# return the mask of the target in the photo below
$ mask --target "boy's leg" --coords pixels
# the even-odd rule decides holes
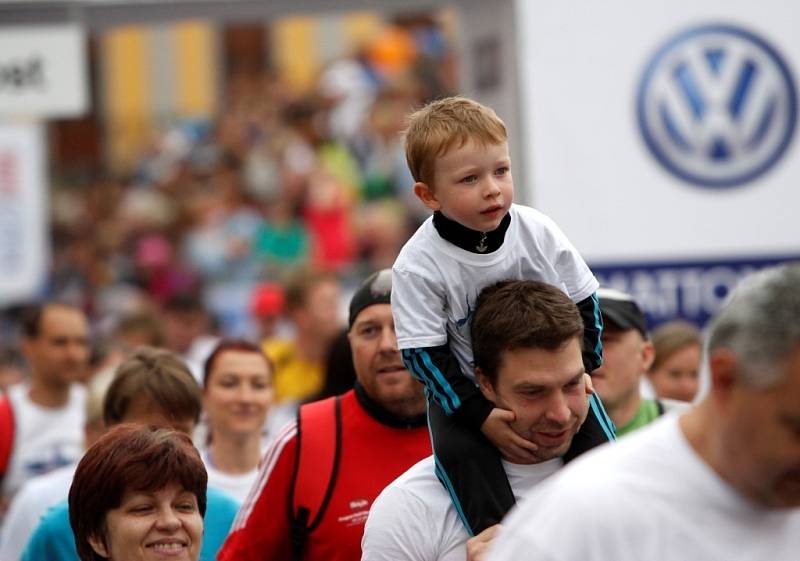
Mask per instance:
[[[498,451],[483,434],[459,425],[433,401],[429,402],[428,417],[437,476],[447,490],[463,524],[472,536],[499,522],[515,503],[514,497]]]
[[[566,463],[583,453],[599,445],[615,439],[615,428],[611,420],[606,413],[599,398],[594,394],[589,397],[589,409],[586,420],[578,432],[573,439],[571,446],[564,457],[564,462]]]

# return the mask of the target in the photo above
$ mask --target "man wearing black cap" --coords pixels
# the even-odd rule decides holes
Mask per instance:
[[[616,426],[616,433],[618,437],[648,424],[660,416],[666,408],[672,408],[674,404],[642,398],[640,394],[640,381],[654,360],[654,348],[649,339],[646,320],[640,308],[630,295],[617,290],[601,288],[597,293],[604,324],[602,337],[604,360],[603,365],[591,373],[595,391],[600,395],[607,412]]]
[[[350,301],[349,336],[356,375],[355,388],[340,396],[301,406],[297,421],[285,427],[262,460],[258,482],[243,506],[218,557],[219,561],[303,560],[358,561],[361,557],[361,536],[371,504],[383,488],[412,465],[431,453],[425,415],[426,404],[422,385],[416,382],[405,368],[398,351],[390,305],[391,273],[389,269],[373,274],[363,283]]]

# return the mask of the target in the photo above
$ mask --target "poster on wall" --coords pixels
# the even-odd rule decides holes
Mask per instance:
[[[798,136],[798,80],[800,76],[800,38],[793,6],[778,0],[766,0],[757,4],[743,0],[679,0],[636,3],[611,0],[601,3],[583,2],[580,10],[545,1],[520,3],[520,24],[527,30],[520,42],[523,90],[530,102],[526,125],[529,135],[527,159],[533,163],[530,203],[555,219],[604,283],[631,292],[649,312],[653,324],[679,316],[702,324],[714,313],[740,279],[753,270],[800,258],[800,233],[795,210],[800,204],[800,140]]]
[[[41,289],[48,260],[44,163],[44,132],[41,125],[31,124],[0,124],[0,307],[34,297]]]

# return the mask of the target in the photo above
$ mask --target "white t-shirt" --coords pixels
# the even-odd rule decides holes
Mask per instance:
[[[523,505],[509,513],[488,557],[490,561],[533,559],[541,561],[797,561],[800,557],[800,509],[767,510],[754,506],[717,475],[694,451],[679,428],[677,415],[668,415],[621,440],[614,446],[604,446],[576,460],[549,481],[532,492]]]
[[[552,220],[533,208],[513,204],[510,209],[511,221],[500,248],[489,254],[477,254],[462,249],[442,238],[435,229],[432,217],[425,221],[403,248],[393,266],[392,293],[392,306],[399,349],[439,346],[448,342],[464,374],[474,380],[470,327],[477,296],[483,288],[501,280],[537,280],[558,287],[577,303],[591,295],[598,289],[598,283],[588,267],[566,237]]]
[[[241,504],[245,501],[250,490],[256,481],[258,474],[258,467],[246,473],[238,474],[229,474],[216,469],[210,459],[207,449],[202,451],[201,456],[204,462],[208,476],[208,486],[221,490],[225,492],[236,500]]]
[[[433,455],[414,465],[383,490],[370,509],[362,542],[362,561],[464,561],[466,557],[466,542],[469,537],[447,492],[435,475]],[[529,490],[562,467],[564,462],[560,458],[533,465],[518,465],[502,461],[512,488],[518,500]]]
[[[79,384],[72,384],[67,405],[60,408],[46,408],[33,403],[28,396],[29,387],[27,383],[12,385],[7,391],[13,409],[15,428],[12,454],[7,474],[3,482],[3,495],[12,496],[28,480],[57,468],[77,462],[84,453],[84,434],[86,391],[85,387]]]
[[[13,499],[8,512],[4,518],[0,540],[0,561],[17,561],[21,556],[31,535],[48,509],[67,498],[77,464],[70,464],[29,480],[20,489]]]

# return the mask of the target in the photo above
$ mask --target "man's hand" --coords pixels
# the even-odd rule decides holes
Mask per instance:
[[[518,435],[511,427],[511,423],[516,419],[513,412],[505,409],[493,408],[489,415],[481,426],[481,431],[499,450],[506,460],[516,463],[527,463],[537,459],[533,454],[538,448],[534,443]]]
[[[501,524],[495,524],[467,541],[467,561],[483,561],[484,558],[492,541],[501,527]]]

